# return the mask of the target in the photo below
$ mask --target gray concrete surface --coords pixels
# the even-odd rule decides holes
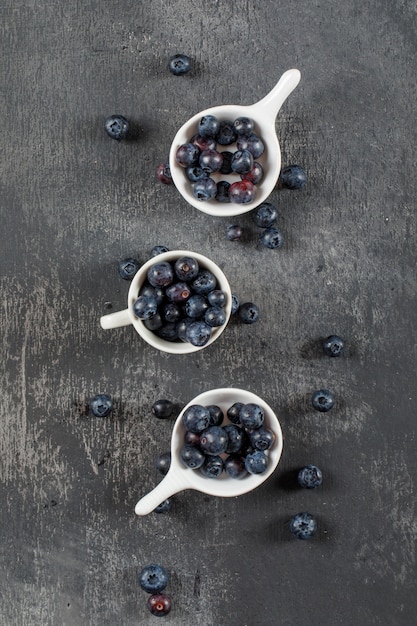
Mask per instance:
[[[7,0],[2,3],[2,175],[1,314],[0,524],[1,584],[0,623],[5,626],[129,626],[154,623],[135,577],[143,565],[156,561],[168,568],[173,609],[163,623],[181,626],[409,626],[415,622],[416,594],[415,312],[416,308],[416,3],[411,1],[288,2],[150,1],[59,2]],[[302,72],[301,82],[276,119],[284,163],[301,163],[310,177],[305,191],[274,190],[270,198],[279,210],[285,245],[280,251],[261,250],[250,214],[237,220],[245,230],[245,241],[231,243],[224,238],[229,219],[206,216],[185,203],[175,189],[156,182],[155,167],[166,158],[174,133],[191,115],[209,106],[227,103],[252,104],[268,92],[285,70],[295,66]],[[282,423],[285,453],[274,476],[255,492],[229,501],[187,491],[175,497],[171,513],[138,519],[133,512],[136,501],[159,481],[153,459],[168,448],[172,423],[155,420],[149,410],[156,398],[167,397],[181,407],[201,391],[222,386],[244,387],[258,394],[274,407]],[[225,271],[236,294],[261,306],[261,320],[254,326],[230,325],[217,344],[189,358],[162,354],[141,342],[131,328],[102,332],[98,320],[102,314],[125,306],[128,285],[117,276],[117,261],[130,255],[145,261],[155,244],[192,249],[212,257]],[[287,529],[290,516],[304,509],[318,516],[319,533],[310,543],[293,540]],[[134,141],[117,143],[105,136],[103,121],[110,113],[124,113],[137,130]],[[313,492],[297,489],[291,479],[295,470],[309,461],[322,467],[323,487]],[[111,393],[116,405],[112,418],[101,420],[86,415],[85,404],[97,392]],[[345,338],[347,349],[342,359],[323,358],[319,339],[334,332]],[[319,387],[329,387],[338,401],[329,414],[313,412],[309,397]],[[179,51],[192,56],[193,72],[181,78],[168,74],[167,57]]]

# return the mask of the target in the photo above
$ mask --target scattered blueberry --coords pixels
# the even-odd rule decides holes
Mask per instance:
[[[174,404],[170,400],[166,399],[159,399],[153,403],[151,409],[152,415],[160,419],[166,419],[171,417],[173,413],[174,408]]]
[[[177,76],[186,74],[191,68],[191,58],[184,54],[176,54],[171,56],[168,63],[168,68],[171,73]]]
[[[261,234],[260,239],[262,245],[270,249],[277,249],[282,247],[284,241],[282,231],[279,229],[274,227],[270,227],[265,229]]]
[[[314,517],[310,514],[306,512],[301,512],[292,517],[290,521],[290,532],[296,537],[303,540],[306,540],[310,538],[316,533],[317,529],[317,523]]]
[[[283,186],[289,189],[296,190],[301,189],[305,186],[307,182],[307,178],[306,174],[304,170],[301,166],[297,165],[290,165],[283,168],[280,175],[280,180]]]
[[[261,228],[268,228],[273,226],[278,216],[278,212],[275,206],[267,202],[265,202],[260,205],[257,208],[253,213],[253,220],[256,225]]]
[[[154,512],[161,514],[166,513],[170,511],[172,507],[172,504],[170,499],[166,499],[161,503],[154,509]]]
[[[302,487],[309,489],[316,488],[321,485],[322,481],[322,472],[317,466],[313,465],[307,465],[299,470],[297,478],[298,484]]]
[[[107,417],[111,412],[113,408],[113,404],[110,396],[106,394],[97,394],[90,400],[89,407],[92,414],[97,417]]]
[[[232,294],[232,303],[231,314],[233,315],[238,312],[239,308],[240,308],[240,304],[238,296],[236,294]]]
[[[255,303],[247,302],[240,305],[238,313],[239,314],[239,318],[243,323],[248,324],[252,324],[258,321],[259,317],[259,308]]]
[[[112,138],[119,141],[126,138],[128,134],[129,128],[129,123],[125,117],[121,115],[110,115],[105,121],[105,129],[108,135]]]
[[[162,617],[167,615],[171,611],[172,605],[171,599],[167,595],[163,594],[153,594],[148,598],[147,603],[147,607],[151,613],[155,616]]]
[[[160,565],[151,563],[153,564],[145,566],[141,571],[139,575],[139,583],[142,589],[147,593],[154,594],[164,590],[168,583],[169,577],[165,569]]]
[[[139,261],[133,258],[128,258],[119,262],[119,275],[125,280],[132,280],[134,276],[140,268],[140,264]]]
[[[344,350],[344,341],[338,335],[332,335],[323,341],[323,350],[326,355],[330,357],[339,357],[343,354]]]
[[[150,256],[152,258],[161,254],[170,251],[168,250],[170,249],[163,245],[156,245],[151,249]]]
[[[160,453],[156,458],[155,465],[157,470],[163,475],[167,474],[171,464],[171,452]]]
[[[173,184],[173,181],[169,163],[162,163],[157,166],[156,175],[157,179],[164,184],[168,185]]]
[[[313,394],[312,399],[312,404],[315,409],[321,412],[327,412],[333,407],[334,403],[334,396],[329,390],[325,389],[320,389]]]
[[[226,236],[227,240],[232,241],[237,241],[241,240],[243,232],[243,228],[239,225],[233,224],[235,225],[229,225],[226,230]]]

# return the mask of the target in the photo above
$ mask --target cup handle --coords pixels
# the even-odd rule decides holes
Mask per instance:
[[[116,328],[129,325],[132,321],[129,314],[129,309],[124,310],[105,315],[100,318],[100,324],[103,329],[109,329]]]
[[[135,507],[135,513],[139,516],[143,516],[152,512],[162,502],[178,492],[188,488],[188,485],[182,480],[177,477],[176,472],[172,469],[154,489],[138,501]]]
[[[279,111],[285,101],[298,84],[302,75],[298,69],[290,69],[283,74],[273,89],[262,99],[253,105],[252,107],[260,110],[258,111],[263,114],[273,121],[275,121]]]

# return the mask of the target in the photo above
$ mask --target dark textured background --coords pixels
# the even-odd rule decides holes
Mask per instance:
[[[416,177],[416,4],[413,0],[220,2],[215,0],[66,2],[7,0],[2,2],[2,105],[1,382],[0,456],[1,484],[0,555],[2,565],[0,619],[1,626],[125,626],[154,623],[135,577],[143,565],[156,560],[168,568],[174,609],[164,623],[179,626],[331,626],[412,625],[416,611],[416,460],[415,445]],[[284,164],[299,162],[308,171],[309,186],[299,193],[275,189],[270,199],[278,208],[286,245],[276,252],[260,248],[250,214],[236,220],[245,228],[246,240],[235,244],[224,238],[229,219],[210,217],[187,205],[175,190],[155,181],[155,166],[166,158],[174,133],[191,115],[210,106],[229,103],[251,104],[265,95],[291,66],[301,70],[301,83],[281,109],[277,122]],[[284,456],[274,476],[256,491],[236,499],[216,499],[191,491],[175,496],[171,513],[137,518],[133,511],[136,501],[160,480],[154,468],[155,455],[169,448],[171,424],[153,419],[149,408],[158,397],[168,397],[180,407],[203,390],[223,386],[244,387],[262,396],[278,413],[284,433]],[[131,328],[102,332],[98,319],[103,313],[125,307],[128,284],[117,275],[118,260],[130,255],[145,261],[154,244],[200,251],[224,268],[235,294],[259,304],[262,318],[254,327],[231,324],[216,344],[190,357],[161,354],[143,343]],[[288,519],[299,510],[310,510],[319,520],[319,534],[310,543],[293,540],[288,533]],[[136,141],[116,143],[104,134],[104,118],[121,112],[136,126]],[[293,487],[290,477],[306,462],[318,463],[324,474],[323,487],[310,493]],[[116,405],[112,418],[103,420],[85,416],[86,401],[97,392],[111,393]],[[325,386],[337,394],[337,406],[328,414],[316,414],[309,404],[313,390]],[[348,343],[344,359],[327,359],[320,354],[319,339],[335,332]],[[174,78],[167,70],[167,57],[181,51],[193,57],[194,68],[188,76]]]

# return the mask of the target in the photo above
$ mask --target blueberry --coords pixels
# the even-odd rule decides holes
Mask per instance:
[[[139,584],[144,591],[151,594],[157,593],[165,589],[169,580],[168,572],[160,565],[152,563],[142,569],[139,575]]]
[[[147,272],[147,278],[149,283],[154,287],[165,287],[169,285],[173,282],[174,276],[173,268],[169,262],[164,261],[162,262],[156,263],[149,268]]]
[[[154,332],[159,329],[163,326],[164,322],[160,314],[157,312],[155,315],[148,319],[143,320],[143,322],[146,328],[151,331]]]
[[[202,178],[195,182],[193,189],[193,194],[196,199],[201,201],[205,201],[210,200],[215,198],[217,193],[217,185],[213,178],[209,177],[207,178]]]
[[[253,220],[256,225],[261,228],[268,228],[274,225],[275,222],[278,217],[278,212],[275,206],[270,203],[266,202],[259,205],[253,214]]]
[[[181,321],[183,317],[183,307],[179,304],[175,302],[169,302],[162,305],[162,313],[163,319],[167,322],[172,322],[177,323]],[[178,333],[178,327],[177,330]]]
[[[243,403],[239,402],[235,402],[234,404],[227,409],[227,416],[231,423],[239,425],[240,423],[240,411],[243,407]]]
[[[176,326],[178,337],[182,342],[187,342],[186,333],[187,327],[191,324],[193,320],[191,318],[185,317],[186,318],[182,318],[177,324],[177,328]]]
[[[237,425],[232,423],[224,426],[224,430],[226,431],[228,437],[228,441],[226,451],[229,454],[234,454],[239,452],[242,448],[243,444],[246,440],[247,436],[245,431],[241,427]]]
[[[223,158],[223,162],[221,167],[219,171],[222,174],[226,175],[231,173],[232,171],[231,162],[233,157],[233,153],[229,151],[223,151],[222,154]]]
[[[196,469],[200,468],[203,464],[206,458],[203,452],[197,447],[193,445],[189,444],[185,444],[181,449],[180,454],[180,459],[183,465],[191,469]]]
[[[251,202],[255,199],[256,193],[256,189],[254,184],[249,181],[241,180],[231,184],[229,190],[229,197],[232,202],[239,204],[246,204]]]
[[[268,464],[268,458],[264,452],[260,450],[256,450],[253,452],[248,454],[245,458],[245,467],[247,471],[251,474],[261,474],[265,472],[267,468]]]
[[[270,227],[265,229],[261,234],[260,239],[261,244],[265,247],[271,249],[277,249],[282,247],[284,241],[282,231],[279,229],[274,227]]]
[[[264,175],[264,171],[262,166],[259,162],[255,161],[253,163],[252,169],[248,172],[240,174],[242,180],[247,180],[251,182],[255,185],[260,183]]]
[[[191,296],[188,300],[185,305],[185,310],[188,317],[194,319],[201,319],[209,307],[209,303],[207,298],[200,294],[196,294]]]
[[[182,256],[175,262],[174,269],[176,276],[182,281],[189,281],[195,278],[198,274],[199,270],[199,266],[197,261],[195,258],[188,256]]]
[[[236,140],[237,136],[236,132],[234,128],[234,123],[228,120],[220,121],[219,129],[216,136],[217,142],[221,145],[228,145],[233,144]]]
[[[133,311],[136,317],[143,320],[148,319],[154,316],[157,312],[157,302],[155,297],[148,295],[139,295],[135,302],[133,304]]]
[[[229,195],[230,184],[228,181],[222,180],[217,183],[217,189],[215,198],[217,202],[227,203],[231,202],[231,199]]]
[[[324,354],[330,357],[339,357],[343,355],[344,349],[344,341],[338,335],[332,335],[323,341],[323,348]]]
[[[182,167],[186,168],[198,164],[199,154],[200,156],[200,151],[194,144],[190,143],[180,145],[177,149],[175,158],[177,163]]]
[[[198,134],[204,137],[215,137],[219,130],[220,126],[220,122],[215,116],[211,115],[206,115],[201,118],[198,124]]]
[[[250,118],[242,116],[234,120],[233,126],[235,131],[239,135],[249,135],[253,132],[254,128],[254,121]]]
[[[216,150],[204,150],[200,155],[199,160],[199,164],[203,171],[209,177],[211,173],[219,171],[222,165],[223,161],[223,157],[221,153]]]
[[[247,173],[251,171],[253,167],[253,157],[251,153],[247,150],[237,150],[233,155],[231,161],[231,165],[232,171],[239,174],[243,174]]]
[[[317,466],[313,465],[307,465],[299,470],[297,478],[298,484],[302,487],[309,489],[316,488],[321,485],[322,481],[322,472]]]
[[[196,446],[198,447],[200,442],[200,433],[195,433],[190,431],[186,431],[184,438],[184,442],[191,445]]]
[[[192,283],[192,287],[196,294],[207,294],[215,289],[217,285],[217,281],[215,276],[208,270],[202,269],[198,274]]]
[[[169,163],[163,163],[158,165],[156,172],[156,176],[158,180],[164,184],[168,185],[173,184],[173,181]]]
[[[238,312],[238,311],[240,307],[240,302],[238,297],[236,294],[232,294],[232,306],[231,311],[232,315],[233,315]]]
[[[107,417],[111,412],[113,408],[113,404],[110,396],[106,394],[97,394],[90,400],[89,407],[92,414],[97,417]]]
[[[168,250],[170,249],[163,245],[157,245],[153,247],[150,252],[150,257],[152,258],[161,254],[170,251]]]
[[[312,404],[314,408],[318,411],[323,412],[327,412],[333,407],[334,403],[334,396],[329,390],[325,389],[320,389],[313,394],[312,399]]]
[[[160,454],[156,457],[155,466],[158,471],[163,475],[165,475],[168,473],[171,463],[171,452],[166,452]]]
[[[195,134],[192,138],[190,142],[194,145],[201,151],[212,149],[216,149],[217,143],[214,137],[203,137],[199,134]]]
[[[162,594],[153,594],[148,598],[147,603],[147,607],[151,613],[155,616],[163,616],[168,615],[172,607],[172,603],[168,595]]]
[[[170,418],[172,416],[174,408],[174,404],[170,400],[166,399],[159,399],[152,404],[151,410],[152,414],[157,418],[162,419]]]
[[[224,417],[223,410],[217,405],[210,405],[206,407],[208,409],[210,416],[209,421],[210,419],[210,426],[219,426],[223,423]]]
[[[186,332],[186,338],[188,342],[197,347],[201,347],[207,344],[211,337],[212,329],[205,322],[201,321],[194,321],[187,327]]]
[[[290,165],[283,168],[280,175],[280,180],[283,186],[289,189],[296,190],[301,189],[305,186],[307,182],[307,178],[306,174],[304,170],[301,166],[297,165]]]
[[[189,285],[185,282],[181,282],[170,284],[166,289],[165,294],[168,299],[172,302],[183,303],[187,301],[191,295],[191,291]]]
[[[129,128],[129,123],[125,117],[121,115],[110,115],[105,121],[105,129],[108,135],[112,138],[119,141],[126,138],[128,134]]]
[[[200,165],[192,165],[194,166],[187,167],[186,170],[186,175],[189,180],[194,183],[204,178],[207,178],[207,174]]]
[[[166,499],[161,503],[154,509],[154,512],[161,514],[166,513],[170,511],[172,506],[171,501],[170,499]]]
[[[226,451],[228,440],[227,432],[220,426],[210,426],[202,432],[200,436],[200,447],[205,454],[214,455],[221,455]]]
[[[229,241],[237,241],[241,240],[243,232],[242,226],[238,225],[229,225],[226,230],[226,239]]]
[[[242,406],[239,413],[239,417],[241,425],[245,428],[249,430],[256,429],[261,427],[264,421],[264,412],[263,408],[259,405],[255,403],[247,403]]]
[[[258,321],[259,317],[259,309],[257,305],[251,302],[246,302],[241,305],[238,312],[239,318],[243,323],[248,324],[252,324]]]
[[[168,63],[168,68],[171,73],[177,76],[186,74],[191,68],[191,58],[184,54],[176,54],[171,56]]]
[[[184,412],[182,417],[182,421],[185,429],[194,433],[200,433],[207,428],[210,424],[210,415],[209,410],[205,407],[201,405],[196,404],[188,407]]]
[[[310,514],[306,512],[302,512],[297,514],[291,518],[289,527],[292,534],[299,539],[306,540],[312,537],[316,533],[317,529],[317,523],[314,517]]]
[[[167,322],[155,330],[155,334],[162,339],[166,341],[175,341],[178,339],[177,324],[172,322]]]
[[[223,307],[226,303],[226,294],[222,290],[216,289],[207,294],[207,299],[208,301],[211,306],[216,306]]]
[[[224,325],[226,322],[226,315],[223,309],[217,306],[213,306],[208,308],[205,313],[204,318],[205,323],[212,327],[218,327]]]
[[[236,479],[240,479],[244,478],[248,474],[247,470],[245,466],[245,457],[239,454],[231,454],[224,460],[224,468],[226,473],[231,477]]]
[[[224,467],[224,463],[222,457],[218,455],[207,456],[203,464],[200,468],[201,473],[208,478],[216,478],[222,474]]]
[[[262,427],[252,431],[249,436],[250,438],[250,442],[254,449],[263,451],[267,450],[271,448],[275,440],[275,436],[273,432],[269,429]]]
[[[119,274],[123,279],[128,281],[132,280],[134,276],[140,268],[140,262],[133,258],[128,258],[119,262]]]
[[[252,155],[254,159],[259,158],[263,153],[265,148],[263,142],[259,136],[254,133],[250,133],[252,134],[239,136],[237,142],[237,146],[238,150],[248,150]]]

